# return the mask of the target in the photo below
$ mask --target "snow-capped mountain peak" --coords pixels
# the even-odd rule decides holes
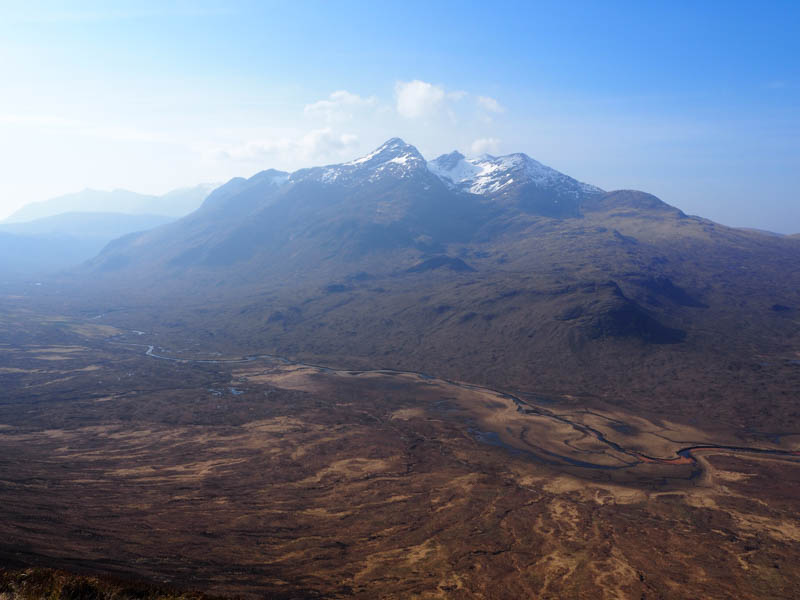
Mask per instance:
[[[439,157],[427,163],[429,170],[440,178],[450,187],[480,195],[496,196],[513,187],[526,184],[544,188],[555,189],[564,194],[577,196],[582,194],[602,192],[599,188],[579,182],[570,177],[542,164],[523,153],[516,153],[497,157],[485,154],[477,158],[467,158],[457,151]]]
[[[486,154],[476,158],[467,158],[457,150],[427,162],[417,149],[399,138],[391,138],[373,151],[357,159],[344,163],[296,171],[283,180],[276,172],[276,183],[284,181],[295,183],[303,181],[352,187],[376,182],[380,180],[419,180],[423,186],[438,185],[437,179],[453,190],[505,201],[531,201],[541,204],[545,198],[563,212],[565,206],[576,206],[584,196],[603,192],[598,188],[585,184],[544,165],[520,152],[498,157]]]
[[[428,173],[427,164],[425,160],[416,148],[399,138],[392,138],[367,155],[346,163],[298,171],[291,176],[291,180],[295,181],[312,178],[324,183],[350,184],[361,181],[374,181],[384,176],[391,176],[397,178],[406,178],[421,171]]]
[[[432,171],[441,172],[443,175],[455,169],[461,162],[465,160],[465,156],[455,149],[452,153],[442,155],[429,163],[429,167]]]
[[[395,175],[403,176],[415,169],[426,166],[426,161],[415,147],[406,143],[401,138],[392,138],[370,153],[362,157],[344,164],[340,167],[349,167],[361,170],[367,169],[380,172],[388,169]]]
[[[399,138],[392,138],[365,156],[343,164],[346,166],[351,166],[368,167],[383,163],[405,158],[422,158],[418,150],[413,146],[405,142]]]

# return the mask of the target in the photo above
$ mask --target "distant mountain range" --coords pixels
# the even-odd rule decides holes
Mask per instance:
[[[127,214],[108,212],[68,212],[29,221],[6,223],[0,223],[0,233],[6,233],[21,236],[33,236],[40,237],[59,236],[109,241],[129,233],[150,229],[174,221],[175,218],[162,215],[134,214]]]
[[[195,210],[203,201],[214,186],[205,184],[190,188],[175,190],[162,196],[149,196],[123,190],[108,192],[88,190],[25,206],[0,224],[0,276],[29,276],[36,277],[78,265],[98,254],[109,241],[133,232],[147,230],[170,222]]]
[[[98,254],[109,241],[129,233],[149,229],[171,222],[174,218],[157,215],[131,215],[116,213],[66,213],[31,221],[16,223],[0,223],[0,277],[31,277],[36,278],[76,266]]]
[[[109,213],[118,213],[136,215],[159,215],[177,218],[194,211],[214,188],[217,184],[203,184],[192,187],[177,189],[160,196],[140,194],[126,190],[101,191],[89,189],[26,205],[7,218],[3,223],[12,223],[29,221],[66,213],[86,212]]]

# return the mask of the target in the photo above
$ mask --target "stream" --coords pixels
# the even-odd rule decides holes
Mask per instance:
[[[626,448],[607,438],[606,434],[590,426],[570,419],[508,393],[481,386],[433,376],[422,372],[382,369],[358,371],[333,369],[325,366],[293,361],[285,357],[269,354],[250,355],[238,358],[203,359],[181,358],[156,353],[156,346],[108,340],[113,344],[145,348],[145,355],[154,359],[191,364],[240,364],[266,359],[288,365],[315,369],[320,372],[352,376],[367,374],[400,375],[413,376],[425,381],[434,381],[467,390],[490,393],[514,402],[518,412],[548,418],[570,426],[574,429],[597,440],[611,449],[631,458],[631,462],[618,465],[605,465],[579,460],[540,448],[534,453],[503,442],[497,432],[482,432],[473,428],[469,431],[480,442],[503,448],[512,453],[530,455],[538,461],[558,465],[560,461],[571,466],[590,469],[615,470],[630,468],[638,464],[653,463],[672,465],[689,464],[694,467],[692,478],[700,473],[695,452],[708,451],[720,451],[766,455],[800,460],[800,451],[781,450],[742,446],[696,443],[677,450],[675,458],[660,458]]]

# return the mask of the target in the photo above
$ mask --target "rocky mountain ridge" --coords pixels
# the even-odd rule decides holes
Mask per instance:
[[[730,228],[685,213],[652,195],[632,190],[605,192],[559,174],[533,177],[544,169],[523,158],[479,160],[479,164],[509,166],[530,177],[518,186],[497,168],[499,187],[476,194],[464,188],[479,178],[442,177],[466,165],[483,169],[458,155],[436,159],[434,168],[412,147],[399,140],[391,141],[359,160],[290,173],[268,170],[248,179],[234,179],[213,192],[200,210],[171,224],[116,240],[74,277],[90,296],[85,314],[103,314],[115,308],[111,298],[124,297],[131,315],[130,329],[160,330],[173,346],[176,338],[232,352],[270,352],[322,364],[415,370],[500,387],[548,389],[615,396],[619,401],[644,403],[656,386],[661,405],[686,416],[698,409],[728,419],[747,421],[759,403],[777,401],[770,389],[791,379],[786,373],[800,344],[800,326],[794,317],[800,309],[800,243],[796,238],[771,236]],[[742,397],[715,401],[729,386],[729,377],[770,378],[770,386],[747,388],[752,404]],[[692,386],[679,372],[691,373]]]

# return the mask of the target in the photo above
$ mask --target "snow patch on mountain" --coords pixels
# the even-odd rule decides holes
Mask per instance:
[[[397,178],[407,178],[421,172],[427,173],[427,163],[417,149],[398,138],[392,138],[375,150],[364,156],[346,163],[318,168],[301,170],[291,175],[290,180],[295,181],[312,179],[324,183],[349,184],[365,180],[373,182],[380,178],[388,175]]]
[[[427,164],[430,171],[436,175],[451,187],[455,187],[460,185],[465,182],[472,181],[478,176],[481,171],[480,167],[472,161],[467,160],[463,155],[456,151],[447,155],[444,155]]]
[[[368,162],[380,153],[391,141],[391,140],[385,144],[372,152],[362,157],[356,159],[352,161],[344,163],[340,166],[358,166]]]
[[[524,154],[518,153],[497,157],[488,154],[477,158],[467,158],[455,151],[427,163],[428,169],[452,188],[470,192],[475,194],[493,196],[515,183],[522,184],[531,183],[539,187],[556,188],[562,191],[576,196],[587,193],[599,193],[603,191],[594,186],[576,181],[572,178],[544,165]]]
[[[490,197],[497,197],[519,186],[531,185],[551,191],[562,198],[571,197],[578,199],[587,194],[602,193],[599,188],[585,184],[544,165],[522,153],[511,154],[498,157],[486,154],[475,158],[468,158],[456,151],[427,162],[415,147],[398,138],[392,138],[373,151],[359,158],[345,163],[300,170],[288,175],[283,181],[294,183],[305,181],[314,181],[319,183],[352,186],[375,182],[383,178],[402,179],[423,178],[428,185],[435,181],[434,176],[452,189]]]

